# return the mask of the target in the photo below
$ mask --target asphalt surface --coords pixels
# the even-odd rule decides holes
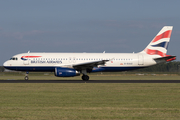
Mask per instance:
[[[28,81],[24,80],[0,80],[0,83],[180,83],[180,80],[91,80],[87,81],[79,80],[26,80]]]

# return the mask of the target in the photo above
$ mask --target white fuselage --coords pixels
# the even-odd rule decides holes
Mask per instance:
[[[55,66],[56,67],[71,67],[75,65],[97,61],[106,60],[110,60],[103,65],[99,65],[96,67],[105,69],[102,71],[121,71],[128,70],[145,67],[150,66],[156,64],[156,62],[152,59],[157,56],[155,55],[151,56],[146,54],[138,53],[24,53],[13,56],[10,61],[9,60],[4,63],[5,68],[13,70],[26,71],[54,71]]]

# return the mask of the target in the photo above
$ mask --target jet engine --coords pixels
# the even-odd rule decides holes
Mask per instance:
[[[80,75],[80,73],[74,69],[72,68],[68,68],[59,67],[55,68],[55,76],[60,77],[71,77]]]

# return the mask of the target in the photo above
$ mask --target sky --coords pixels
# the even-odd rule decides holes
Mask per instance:
[[[149,1],[145,0],[2,0],[0,4],[0,66],[14,55],[21,53],[32,52],[75,52],[100,53],[104,51],[107,53],[130,53],[134,52],[136,53],[142,51],[156,35],[160,31],[163,26],[174,26],[171,36],[171,42],[169,43],[167,55],[177,55],[177,61],[180,61],[179,44],[180,46],[180,13],[179,15],[180,7],[180,0],[153,0]]]

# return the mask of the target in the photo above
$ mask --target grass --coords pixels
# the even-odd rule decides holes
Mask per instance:
[[[77,84],[52,84],[54,83],[49,84],[45,83],[39,84],[27,84],[20,83],[16,84],[10,83],[0,84],[0,119],[3,120],[68,120],[82,120],[86,119],[107,120],[127,119],[140,120],[166,120],[164,119],[178,120],[180,117],[180,95],[180,84],[134,84],[130,83],[124,84],[89,84],[85,83]]]
[[[179,120],[180,116],[180,95],[180,84],[149,84],[151,83],[145,84],[141,83],[141,84],[136,83],[136,84],[131,83],[115,84],[114,83],[108,84],[104,83],[92,84],[85,83],[77,84],[69,84],[65,83],[61,84],[47,83],[15,83],[0,83],[0,120],[68,120],[82,120],[86,119],[91,120],[115,120],[119,119],[138,120],[170,120]],[[158,73],[154,74],[150,73],[141,74],[133,73],[94,73],[90,75],[90,79],[93,80],[180,80],[180,76],[178,74],[170,73]],[[81,80],[80,76],[75,77],[65,78],[55,77],[53,73],[30,73],[29,76],[31,80]],[[24,73],[20,72],[14,73],[0,73],[0,80],[6,80],[10,79],[19,80],[24,80]]]

